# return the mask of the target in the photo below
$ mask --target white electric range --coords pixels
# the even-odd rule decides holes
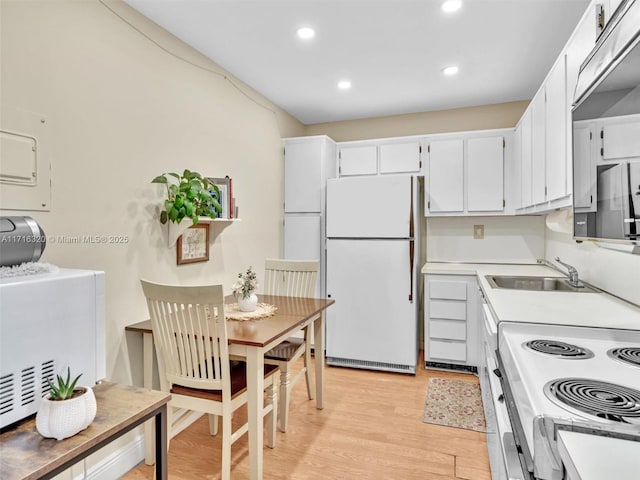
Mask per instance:
[[[568,457],[573,451],[588,459],[607,456],[607,450],[616,451],[618,443],[624,442],[631,454],[625,454],[616,464],[617,471],[609,477],[617,480],[640,478],[640,331],[541,324],[501,322],[498,328],[498,342],[499,374],[523,472],[524,479],[559,480],[575,478],[569,473],[577,469],[575,465],[581,459]],[[577,436],[564,435],[571,438],[571,449],[566,447],[559,432],[581,433]],[[594,435],[600,437],[597,442],[590,442]]]

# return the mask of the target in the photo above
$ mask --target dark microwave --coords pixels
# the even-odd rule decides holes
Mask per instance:
[[[580,68],[574,105],[572,111],[573,149],[573,185],[574,239],[579,240],[587,239],[640,245],[640,0],[625,0],[619,7],[591,53]]]

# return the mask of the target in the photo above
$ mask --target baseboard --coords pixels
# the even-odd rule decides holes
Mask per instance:
[[[440,362],[425,361],[424,365],[426,369],[447,370],[453,370],[470,373],[477,374],[478,372],[477,367],[468,365],[464,365],[448,363]]]
[[[74,480],[111,480],[121,477],[134,468],[144,460],[144,435],[138,435],[130,442],[122,448],[100,461],[86,472],[86,475],[75,476]]]
[[[73,477],[73,480],[112,480],[121,477],[144,461],[145,453],[145,447],[144,434],[140,434],[122,448],[101,460],[87,471]],[[179,425],[173,428],[171,433],[171,437],[175,436],[194,422],[203,415],[203,413],[179,410],[174,413],[174,419],[182,417]]]

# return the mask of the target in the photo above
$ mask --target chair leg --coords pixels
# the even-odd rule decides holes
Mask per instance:
[[[310,330],[305,331],[305,349],[304,358],[305,378],[307,390],[308,398],[312,401],[315,397],[315,390],[313,387],[313,383],[311,375],[311,344],[310,340],[312,331]]]
[[[218,420],[218,416],[212,414],[208,414],[210,435],[215,436],[218,434],[218,427],[219,423]]]
[[[273,376],[272,384],[267,388],[267,405],[273,406],[270,412],[267,416],[267,446],[274,449],[276,442],[277,425],[278,415],[278,382],[277,376]]]
[[[231,411],[223,413],[222,420],[222,445],[221,476],[222,480],[231,480],[231,456],[232,418]]]
[[[288,420],[288,414],[290,399],[289,391],[290,389],[290,375],[286,366],[281,366],[281,375],[280,377],[281,381],[279,391],[280,391],[279,400],[278,424],[280,432],[286,432]]]
[[[170,403],[169,403],[167,407],[167,442],[166,440],[167,447],[167,451],[168,453],[171,436],[171,434],[173,427],[173,408]]]

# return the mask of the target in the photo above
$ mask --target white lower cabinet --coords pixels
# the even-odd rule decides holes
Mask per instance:
[[[424,330],[425,368],[446,368],[471,371],[476,371],[479,362],[478,342],[477,281],[474,275],[452,275],[426,274],[424,284]]]

